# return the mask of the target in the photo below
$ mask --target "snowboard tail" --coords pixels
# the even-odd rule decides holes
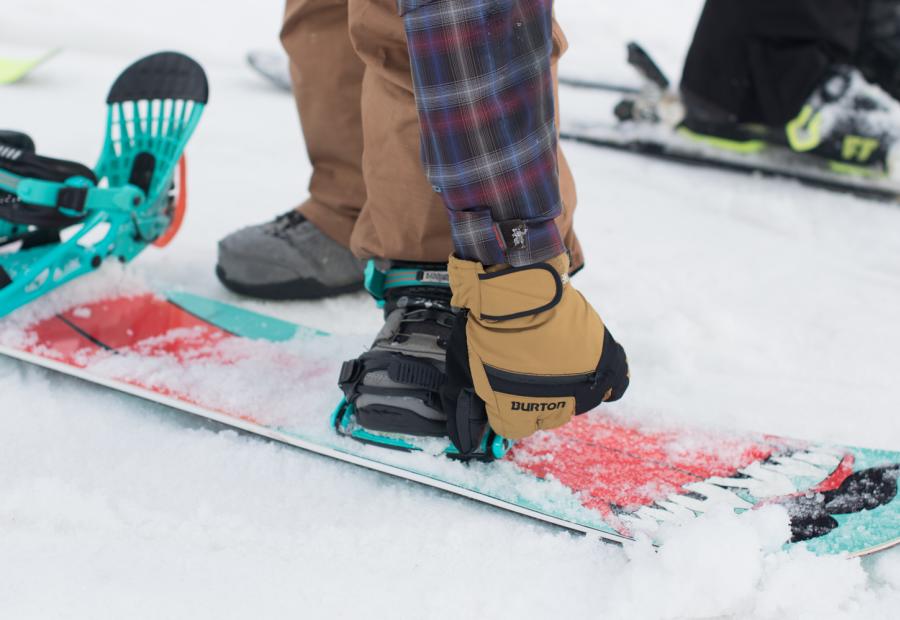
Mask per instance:
[[[791,516],[792,544],[802,544],[817,553],[866,554],[900,543],[900,500],[897,495],[900,453],[815,443],[778,437],[636,423],[599,410],[579,417],[566,426],[499,447],[492,463],[462,463],[448,456],[446,438],[397,438],[397,450],[385,449],[383,436],[373,443],[357,433],[343,406],[329,416],[340,396],[336,380],[345,349],[358,343],[187,293],[155,294],[145,289],[72,306],[62,313],[40,312],[43,299],[30,307],[27,315],[9,317],[0,324],[0,353],[159,403],[312,452],[450,492],[593,537],[626,544],[642,532],[654,538],[663,524],[685,522],[721,505],[739,512],[774,503],[783,504]],[[285,398],[284,385],[291,384],[291,395]]]

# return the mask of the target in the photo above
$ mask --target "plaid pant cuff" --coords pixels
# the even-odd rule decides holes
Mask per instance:
[[[485,265],[509,264],[513,266],[523,266],[547,260],[567,251],[555,222],[551,220],[542,221],[514,220],[495,222],[487,211],[469,211],[461,212],[449,211],[455,253],[459,258],[478,261]]]

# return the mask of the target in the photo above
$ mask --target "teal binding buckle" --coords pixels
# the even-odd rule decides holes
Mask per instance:
[[[364,275],[364,284],[366,289],[375,300],[377,307],[383,308],[385,304],[385,294],[389,289],[428,286],[443,288],[449,288],[449,280],[446,270],[431,270],[426,267],[413,265],[393,264],[386,270],[380,269],[375,259],[370,259],[365,266]]]
[[[99,161],[93,171],[87,169],[62,180],[52,164],[61,162],[37,156],[20,148],[6,147],[8,158],[0,157],[0,317],[66,283],[97,268],[109,257],[128,263],[150,244],[161,246],[168,242],[177,230],[186,205],[183,152],[200,119],[208,99],[208,82],[202,67],[189,57],[173,52],[163,52],[143,58],[126,69],[113,84],[107,98],[106,134]],[[37,179],[21,161],[30,161],[51,172]],[[65,162],[71,169],[79,165]],[[0,133],[0,152],[4,144]]]
[[[330,419],[330,423],[337,433],[351,438],[361,442],[391,449],[409,452],[417,452],[422,450],[415,443],[416,437],[382,433],[368,430],[362,427],[356,422],[354,405],[342,399],[332,413]],[[463,455],[450,443],[444,450],[444,455],[455,460],[473,460],[485,462],[503,459],[512,446],[513,442],[495,433],[488,428],[484,434],[478,449],[471,454]]]

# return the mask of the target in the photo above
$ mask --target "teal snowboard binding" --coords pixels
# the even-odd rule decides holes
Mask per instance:
[[[32,140],[22,133],[0,131],[0,317],[7,314],[71,280],[95,270],[109,257],[128,263],[149,245],[165,246],[176,234],[186,207],[184,148],[198,123],[208,98],[208,80],[200,65],[187,56],[173,52],[162,52],[143,58],[126,69],[115,81],[107,98],[106,135],[98,164],[93,170],[78,163],[37,156]]]
[[[340,434],[364,443],[406,452],[416,452],[426,450],[428,441],[414,436],[374,431],[362,427],[356,419],[354,405],[343,398],[331,414],[331,426]],[[512,446],[512,441],[501,436],[488,429],[483,435],[478,449],[470,454],[462,455],[451,443],[443,448],[443,453],[450,458],[460,460],[473,460],[485,462],[502,459]]]
[[[485,420],[472,434],[472,450],[463,454],[448,439],[448,420],[443,408],[441,393],[445,380],[446,343],[455,320],[450,303],[451,294],[445,265],[435,264],[393,263],[388,270],[379,270],[371,260],[365,269],[365,287],[386,312],[385,324],[369,350],[357,358],[343,363],[339,383],[346,396],[332,413],[331,424],[338,433],[358,441],[396,450],[442,453],[453,459],[489,461],[503,458],[512,443],[493,432]]]

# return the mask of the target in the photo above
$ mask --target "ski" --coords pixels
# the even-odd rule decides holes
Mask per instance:
[[[0,321],[0,354],[50,369],[311,452],[455,494],[601,540],[622,544],[644,535],[654,538],[663,524],[687,522],[716,507],[726,506],[738,512],[777,502],[791,514],[792,542],[819,554],[867,555],[900,543],[900,500],[897,496],[900,453],[746,433],[632,421],[603,410],[580,416],[560,429],[538,433],[494,454],[493,462],[461,462],[448,453],[446,439],[397,437],[389,450],[382,435],[376,445],[346,425],[336,381],[342,360],[358,351],[359,341],[307,328],[185,292],[156,294],[143,284],[125,278],[108,286],[81,280],[61,298],[57,292]]]

